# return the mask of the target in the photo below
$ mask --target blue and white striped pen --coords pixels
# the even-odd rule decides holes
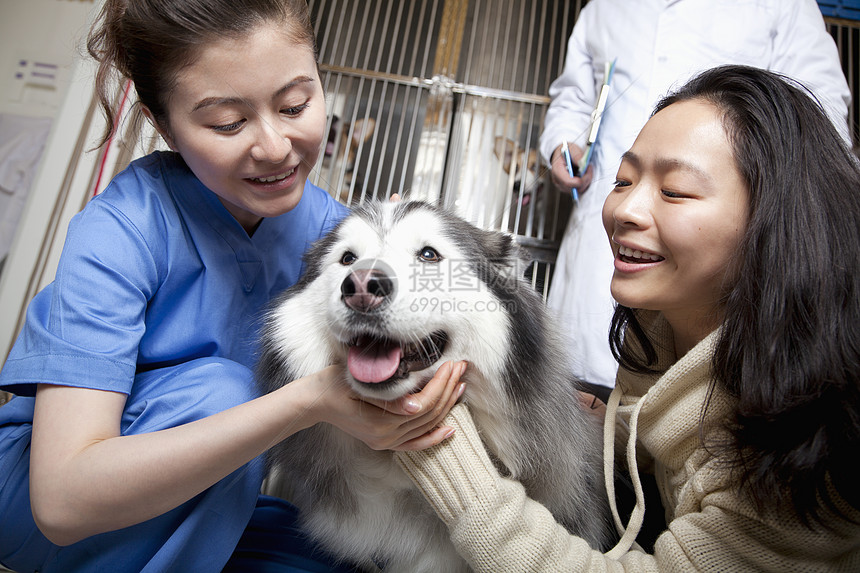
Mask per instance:
[[[572,160],[569,149],[568,144],[566,140],[562,140],[562,152],[567,170],[570,177],[572,178],[577,175],[574,170],[574,166]],[[578,202],[578,198],[579,198],[577,189],[574,186],[571,190],[574,202]]]

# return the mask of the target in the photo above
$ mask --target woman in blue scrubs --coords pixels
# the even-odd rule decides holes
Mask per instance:
[[[251,372],[261,311],[271,296],[296,282],[301,271],[301,253],[345,215],[345,208],[306,180],[324,140],[325,108],[306,3],[301,0],[131,0],[107,1],[91,35],[88,48],[100,63],[98,93],[107,95],[114,72],[134,82],[143,112],[172,150],[138,159],[72,220],[55,280],[30,303],[26,324],[0,374],[0,386],[17,396],[0,410],[0,562],[16,571],[221,571],[235,552],[234,570],[328,570],[331,566],[299,537],[290,505],[258,496],[264,471],[259,455],[288,435],[320,422],[332,423],[377,449],[420,449],[440,442],[450,428],[437,426],[456,399],[460,365],[446,364],[422,392],[396,403],[361,403],[340,381],[336,366],[296,381],[271,394],[256,396]],[[103,97],[107,117],[112,118],[111,103]]]

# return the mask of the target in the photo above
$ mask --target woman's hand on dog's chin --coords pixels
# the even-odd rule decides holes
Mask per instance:
[[[343,383],[332,383],[343,374],[339,370],[336,374],[330,367],[303,380],[317,387],[314,400],[309,404],[310,418],[329,423],[360,440],[375,450],[415,450],[428,448],[441,442],[453,433],[453,428],[439,425],[463,393],[465,385],[459,381],[466,367],[466,362],[445,362],[420,392],[397,400],[387,401],[364,399],[358,397]]]
[[[380,402],[374,405],[384,410],[411,417],[416,425],[399,445],[384,449],[401,450],[421,450],[437,445],[452,435],[455,430],[449,426],[440,425],[451,409],[459,401],[465,390],[465,382],[459,382],[468,365],[465,361],[444,363],[420,392],[391,402]]]

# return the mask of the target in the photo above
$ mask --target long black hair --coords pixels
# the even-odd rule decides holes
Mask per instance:
[[[99,145],[105,143],[115,128],[112,84],[119,80],[132,80],[140,103],[148,107],[160,128],[168,130],[167,102],[173,90],[176,74],[183,67],[193,62],[198,55],[199,49],[220,38],[237,38],[261,23],[274,22],[287,24],[285,29],[297,43],[304,44],[316,53],[315,41],[306,0],[106,0],[88,38],[87,50],[99,63],[96,79],[96,91],[108,125]]]
[[[727,421],[733,440],[728,447],[745,491],[755,502],[793,506],[804,523],[823,520],[823,508],[835,510],[838,498],[860,510],[860,494],[853,467],[860,448],[860,169],[856,158],[807,89],[775,73],[743,66],[724,66],[704,72],[658,104],[655,113],[679,101],[704,100],[718,107],[733,151],[734,160],[749,189],[750,219],[730,276],[738,277],[726,290],[723,301],[724,320],[713,358],[713,381],[738,399],[735,418]],[[636,310],[617,306],[609,341],[621,367],[638,372],[651,372],[657,355],[636,318]],[[623,345],[623,337],[632,336],[639,344]]]

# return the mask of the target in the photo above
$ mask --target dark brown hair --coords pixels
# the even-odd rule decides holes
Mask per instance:
[[[194,61],[201,47],[220,38],[235,38],[247,33],[260,24],[270,22],[285,23],[285,29],[296,42],[306,45],[316,53],[314,36],[305,0],[107,0],[94,24],[87,41],[87,50],[99,63],[96,79],[97,94],[108,124],[99,145],[103,145],[115,130],[114,107],[111,96],[116,83],[127,79],[132,81],[140,103],[149,109],[158,126],[166,130],[168,126],[167,103],[174,87],[177,71]]]

